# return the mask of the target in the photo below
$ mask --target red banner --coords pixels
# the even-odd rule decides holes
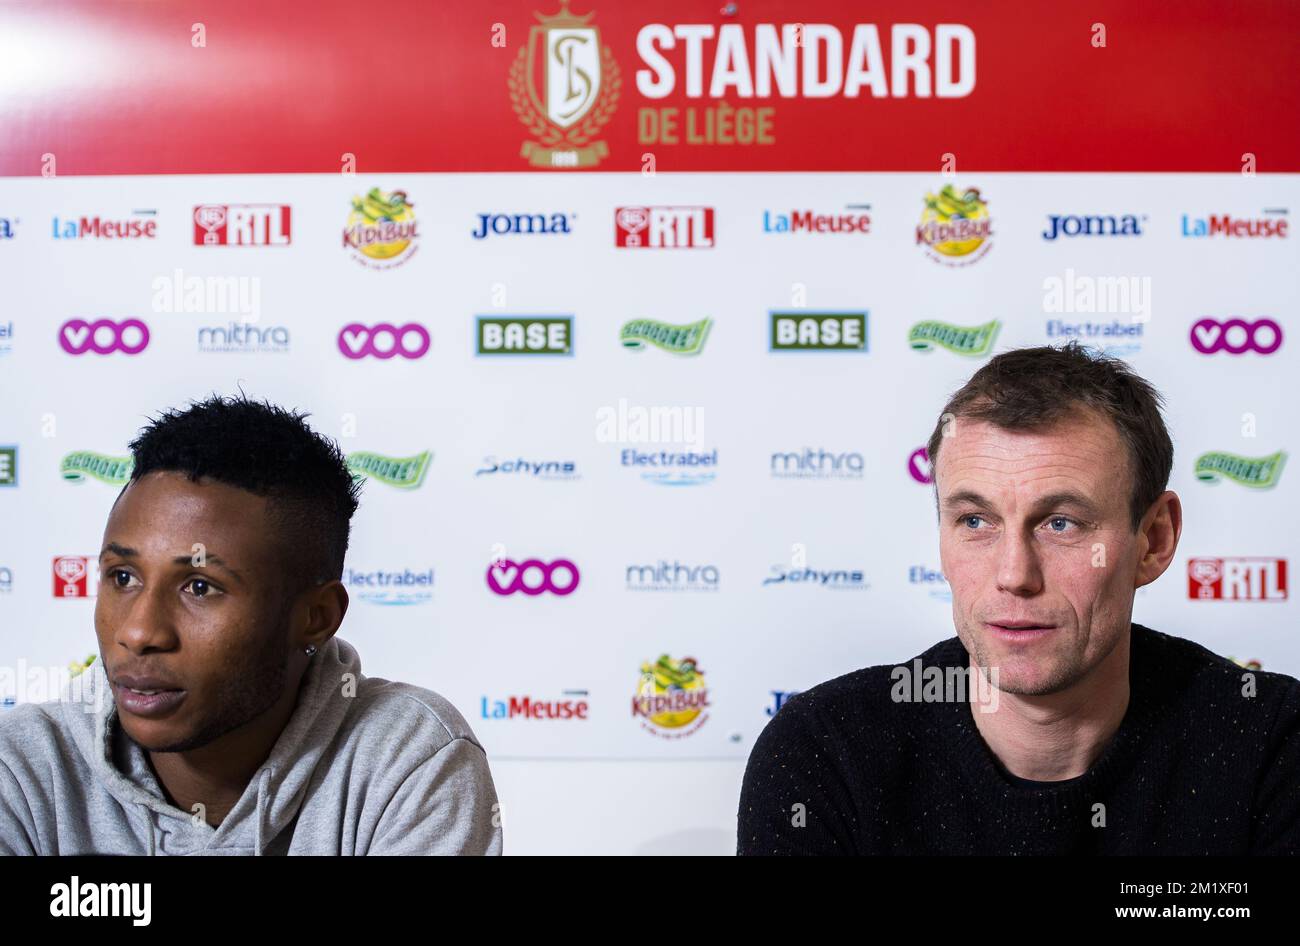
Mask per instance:
[[[395,0],[371,6],[337,0],[176,0],[166,3],[75,1],[9,6],[0,11],[0,175],[336,172],[349,166],[360,172],[638,170],[652,162],[657,171],[939,171],[948,163],[961,171],[1239,171],[1245,163],[1260,172],[1300,172],[1300,84],[1286,77],[1300,30],[1300,4],[1102,0],[1086,4],[912,0],[905,2],[662,0],[652,4],[591,0],[503,0],[490,4]]]

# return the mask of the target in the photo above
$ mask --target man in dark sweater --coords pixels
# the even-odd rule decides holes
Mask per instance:
[[[947,403],[928,445],[934,470],[942,568],[951,586],[956,634],[902,665],[859,669],[788,699],[757,740],[746,767],[738,813],[738,854],[1300,854],[1300,680],[1278,673],[1248,671],[1196,644],[1131,622],[1135,590],[1159,577],[1174,559],[1182,524],[1180,499],[1167,486],[1173,451],[1155,390],[1123,364],[1071,345],[1015,350],[994,357]]]

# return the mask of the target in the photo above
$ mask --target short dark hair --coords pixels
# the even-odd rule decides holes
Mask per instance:
[[[294,593],[307,586],[341,578],[350,532],[350,521],[359,504],[360,484],[352,475],[336,443],[310,429],[303,421],[308,415],[288,411],[269,403],[250,400],[241,392],[238,397],[213,395],[183,411],[166,410],[129,444],[134,463],[129,484],[154,471],[184,472],[192,482],[204,477],[268,498],[272,525],[286,538],[285,548],[292,551],[293,561],[286,561],[282,577],[287,591]]]
[[[1011,431],[1040,431],[1082,408],[1092,409],[1113,422],[1127,450],[1134,477],[1129,499],[1132,530],[1137,531],[1148,508],[1166,490],[1173,463],[1173,445],[1160,411],[1164,401],[1159,392],[1121,360],[1072,341],[1060,347],[1045,346],[1015,349],[997,355],[975,373],[947,402],[927,444],[932,471],[937,470],[937,462],[947,420],[960,417],[988,422]]]

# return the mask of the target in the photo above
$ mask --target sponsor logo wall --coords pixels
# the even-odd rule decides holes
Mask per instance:
[[[1296,213],[1300,175],[960,172],[831,173],[751,168],[750,154],[797,138],[809,97],[836,100],[817,147],[833,146],[841,120],[869,121],[874,100],[922,97],[919,85],[842,60],[829,70],[761,71],[748,58],[783,41],[780,28],[711,37],[702,60],[671,25],[647,24],[628,43],[610,40],[599,4],[591,20],[517,17],[518,43],[501,55],[484,121],[509,144],[483,157],[491,173],[355,169],[350,173],[140,174],[118,177],[0,178],[0,266],[10,275],[0,319],[0,661],[63,665],[95,648],[93,615],[103,523],[132,466],[127,446],[147,417],[215,391],[247,394],[310,413],[311,425],[336,440],[364,489],[343,578],[352,601],[340,635],[358,646],[366,673],[433,687],[454,702],[497,758],[745,757],[766,721],[794,694],[864,665],[903,662],[952,632],[952,595],[939,554],[928,440],[946,397],[991,357],[1007,348],[1078,341],[1127,360],[1165,395],[1186,526],[1175,563],[1135,597],[1134,620],[1292,674],[1300,673],[1300,625],[1287,571],[1297,548],[1297,475],[1286,460],[1300,442]],[[979,80],[931,54],[923,96],[956,104]],[[918,38],[835,26],[835,47],[887,58]],[[976,55],[978,33],[939,24],[922,32],[956,62]],[[656,175],[625,163],[634,128],[638,150],[660,150]],[[672,170],[672,154],[722,166]],[[490,145],[460,135],[470,153]]]

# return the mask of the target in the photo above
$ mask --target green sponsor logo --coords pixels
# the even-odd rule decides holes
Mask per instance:
[[[0,446],[0,486],[17,486],[17,446]]]
[[[686,325],[676,325],[647,319],[633,320],[623,326],[620,333],[620,339],[623,346],[635,350],[644,349],[647,343],[669,352],[681,355],[694,355],[701,352],[713,320],[706,318]]]
[[[919,351],[932,351],[936,345],[958,354],[969,356],[981,356],[989,353],[1001,326],[1000,320],[992,320],[981,325],[969,327],[932,320],[916,323],[910,330],[908,340],[911,347]]]
[[[70,482],[83,482],[88,475],[110,485],[122,486],[128,482],[133,466],[133,457],[115,457],[87,451],[78,451],[69,454],[62,459],[60,467],[61,477]]]
[[[1258,458],[1249,458],[1223,452],[1208,452],[1198,457],[1195,464],[1195,474],[1201,481],[1214,483],[1225,477],[1248,487],[1263,489],[1271,488],[1276,485],[1286,458],[1285,452],[1279,451],[1269,456]]]
[[[811,311],[783,312],[774,311],[769,313],[769,347],[771,351],[832,351],[867,352],[867,312],[836,312],[832,313]]]
[[[537,317],[527,316],[477,316],[476,321],[476,351],[478,355],[572,355],[572,316]]]
[[[404,489],[415,489],[422,484],[433,454],[430,450],[407,458],[395,458],[376,453],[360,451],[347,455],[347,464],[355,479],[373,478],[392,486]]]

